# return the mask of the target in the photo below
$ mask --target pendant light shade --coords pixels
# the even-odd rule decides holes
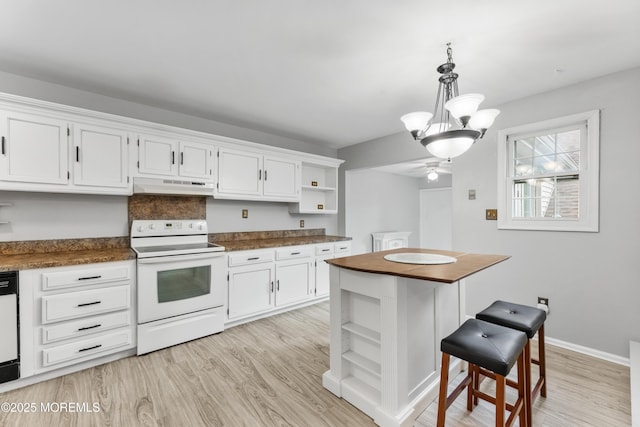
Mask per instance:
[[[475,93],[459,95],[457,82],[458,74],[453,72],[455,65],[452,61],[452,51],[449,42],[447,48],[447,62],[436,69],[440,74],[437,98],[433,114],[424,111],[405,114],[401,118],[407,129],[412,134],[413,138],[425,146],[430,153],[437,157],[448,159],[461,155],[469,149],[475,141],[483,137],[486,131],[493,123],[500,110],[492,109],[478,110],[479,106],[484,100],[484,95]],[[434,122],[430,123],[433,118]]]

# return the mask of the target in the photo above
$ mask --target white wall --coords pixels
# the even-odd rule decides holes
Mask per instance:
[[[0,191],[0,202],[13,202],[13,207],[0,207],[0,221],[10,221],[11,224],[0,225],[0,241],[104,237],[125,236],[129,234],[127,212],[127,197],[18,192]],[[296,140],[158,108],[11,74],[0,72],[0,92],[8,93],[103,112],[245,140],[257,143],[331,157],[335,157],[336,150]],[[212,232],[237,231],[258,231],[299,228],[299,219],[305,219],[305,228],[325,228],[328,233],[337,233],[337,215],[290,215],[286,203],[225,201],[209,199],[207,203],[208,224]],[[245,207],[250,209],[249,219],[242,220],[241,212]]]
[[[10,202],[12,206],[0,207],[0,221],[8,221],[9,224],[0,224],[0,241],[44,240],[49,239],[106,237],[128,236],[127,196],[114,196],[38,193],[0,191],[0,202]]]
[[[547,323],[547,334],[556,339],[625,357],[629,356],[629,340],[640,340],[640,222],[638,218],[640,207],[637,186],[640,181],[640,119],[640,69],[634,69],[499,106],[502,112],[493,130],[456,162],[453,190],[454,246],[457,250],[510,254],[512,259],[467,280],[467,313],[476,313],[498,297],[526,304],[535,304],[537,296],[549,297],[551,313]],[[601,109],[600,168],[600,233],[520,231],[497,230],[495,221],[484,221],[484,209],[497,207],[497,130],[593,109]],[[467,200],[467,189],[477,190],[477,200]]]
[[[640,67],[498,106],[502,112],[493,128],[465,154],[455,159],[453,167],[453,250],[512,255],[511,259],[468,278],[467,286],[467,315],[473,315],[498,298],[534,306],[537,295],[550,298],[551,314],[547,323],[547,337],[623,359],[629,358],[629,340],[640,341],[640,225],[640,199],[638,195],[640,147]],[[601,108],[600,209],[600,233],[517,231],[497,230],[495,221],[485,221],[484,210],[497,207],[497,156],[496,133],[499,129],[585,111]],[[405,133],[400,133],[340,150],[337,155],[346,161],[346,169],[380,166],[388,158],[388,164],[419,158],[419,146]],[[468,189],[476,189],[476,200],[468,200]]]
[[[412,178],[381,172],[366,170],[348,171],[346,178],[346,229],[348,234],[352,239],[352,250],[354,254],[372,251],[372,240],[371,233],[386,231],[410,231],[409,245],[415,247],[419,245],[419,179]]]

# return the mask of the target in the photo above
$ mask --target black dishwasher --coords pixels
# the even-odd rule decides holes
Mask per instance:
[[[20,373],[19,364],[19,344],[18,299],[18,276],[17,272],[12,271],[10,272],[0,272],[0,344],[0,383],[11,381],[19,378]]]

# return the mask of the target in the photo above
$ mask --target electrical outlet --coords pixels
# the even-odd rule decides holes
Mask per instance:
[[[248,219],[248,209],[242,209],[242,218],[246,219],[247,217]]]
[[[538,297],[538,304],[542,304],[548,306],[549,306],[549,298],[543,297]]]
[[[486,209],[486,220],[497,220],[497,217],[498,213],[497,209]]]
[[[299,222],[300,226],[300,228],[304,228],[305,224],[304,225],[304,220],[300,220]]]

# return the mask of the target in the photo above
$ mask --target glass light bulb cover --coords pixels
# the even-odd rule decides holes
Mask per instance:
[[[445,139],[433,142],[426,147],[429,152],[435,156],[441,158],[445,158],[445,159],[457,157],[465,152],[470,148],[474,141],[472,138],[464,137],[459,138]]]
[[[484,99],[484,95],[480,94],[475,94],[466,94],[460,95],[451,99],[445,103],[445,108],[457,119],[463,117],[472,116],[477,110],[480,104]]]
[[[438,176],[438,174],[435,170],[431,170],[427,175],[427,179],[430,181],[432,181],[437,180]]]
[[[418,131],[426,128],[429,121],[433,116],[433,114],[428,112],[412,112],[402,116],[401,119],[405,126],[408,131]]]
[[[500,114],[500,110],[494,109],[483,109],[485,110],[480,110],[471,116],[469,123],[469,127],[473,129],[480,130],[485,130],[491,127],[494,122],[496,117]]]
[[[447,131],[451,128],[451,124],[450,123],[442,122],[435,122],[437,123],[432,123],[425,133],[425,136],[433,135],[439,133]]]

